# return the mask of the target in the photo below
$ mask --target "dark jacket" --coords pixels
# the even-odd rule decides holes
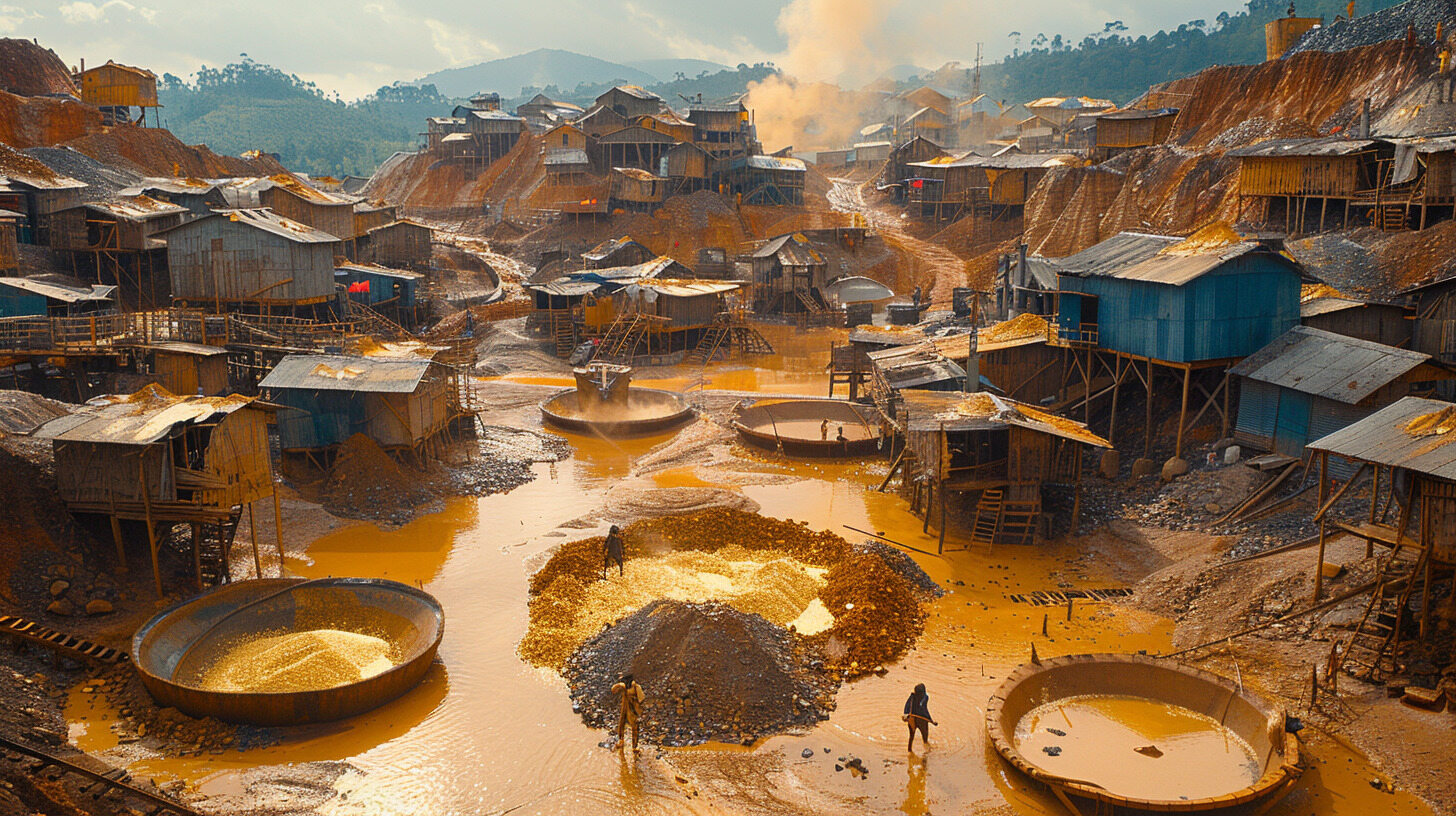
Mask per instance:
[[[928,722],[933,719],[928,710],[928,694],[917,699],[916,695],[912,693],[907,700],[904,707],[904,714],[921,718]]]
[[[615,561],[619,561],[623,560],[623,542],[619,533],[608,534],[604,544],[605,555],[608,560]]]

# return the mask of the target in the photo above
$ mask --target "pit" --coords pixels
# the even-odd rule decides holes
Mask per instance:
[[[1286,713],[1227,678],[1184,665],[1139,655],[1090,654],[1060,657],[1022,665],[1008,677],[987,703],[987,732],[997,752],[1021,772],[1049,786],[1068,808],[1077,811],[1069,796],[1141,811],[1178,812],[1221,810],[1259,803],[1271,805],[1287,792],[1300,775],[1298,738],[1285,730]]]
[[[132,658],[145,686],[160,706],[170,706],[192,716],[256,725],[289,725],[342,719],[382,705],[417,685],[435,657],[443,632],[443,612],[435,598],[413,587],[382,579],[327,578],[311,580],[286,578],[253,580],[228,584],[157,614],[133,636]]]

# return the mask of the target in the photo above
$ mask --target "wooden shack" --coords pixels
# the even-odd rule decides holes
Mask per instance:
[[[636,117],[631,120],[631,125],[659,132],[672,137],[675,141],[692,143],[694,136],[694,128],[692,123],[679,117],[670,110],[665,110],[660,113]]]
[[[656,173],[659,169],[662,158],[676,142],[673,137],[661,132],[632,125],[604,135],[596,140],[597,166],[613,168],[631,168]]]
[[[620,85],[612,88],[597,97],[593,104],[597,107],[610,110],[628,120],[645,115],[658,114],[665,106],[663,100],[655,94],[635,85]]]
[[[627,284],[612,296],[617,314],[645,315],[653,319],[646,323],[645,342],[637,349],[638,353],[667,354],[695,349],[727,312],[726,295],[741,288],[736,282],[665,278],[650,278]]]
[[[363,434],[388,451],[419,456],[438,435],[442,434],[459,413],[451,398],[451,378],[446,367],[424,356],[356,356],[299,354],[286,356],[258,385],[273,404],[280,406],[277,422],[280,449],[286,454],[313,457],[319,465],[328,462],[323,454],[356,434]]]
[[[976,341],[977,369],[979,377],[992,384],[1006,397],[1035,405],[1058,395],[1062,386],[1064,351],[1053,344],[1055,332],[1048,320],[1037,314],[1025,313],[1005,321],[981,328]],[[960,362],[968,357],[970,343],[962,337],[935,341],[937,347],[951,359]]]
[[[388,267],[418,270],[428,268],[432,257],[433,230],[429,227],[408,219],[401,219],[371,229],[359,239],[360,251],[360,260]]]
[[[577,118],[584,114],[584,109],[577,105],[569,102],[554,100],[542,93],[538,93],[524,104],[518,105],[514,113],[532,122],[545,123]]]
[[[5,169],[0,175],[0,209],[19,214],[17,238],[19,244],[48,245],[48,231],[50,216],[54,213],[80,204],[87,185],[81,181],[58,174],[33,157],[4,145],[0,145],[0,159]]]
[[[549,129],[543,134],[542,141],[543,147],[547,150],[556,150],[571,149],[587,151],[593,140],[582,130],[575,125],[568,123],[561,123]]]
[[[145,196],[120,198],[107,202],[91,202],[54,213],[50,219],[49,239],[52,249],[69,254],[73,271],[78,274],[87,274],[97,281],[109,280],[123,286],[128,302],[134,300],[145,309],[165,304],[154,303],[150,275],[165,266],[165,243],[160,236],[165,231],[180,224],[190,212],[183,207]]]
[[[1037,184],[1052,168],[1075,165],[1081,161],[1076,155],[1063,153],[1030,153],[1011,152],[987,157],[970,153],[957,158],[941,157],[914,163],[906,170],[915,175],[906,182],[906,200],[926,216],[953,219],[973,211],[990,218],[1020,215]]]
[[[224,396],[229,390],[228,353],[225,347],[182,342],[161,342],[145,345],[139,351],[139,368],[149,374],[153,381],[170,393],[183,395]]]
[[[881,176],[881,183],[887,185],[896,185],[895,193],[900,201],[905,197],[905,184],[910,179],[919,177],[914,165],[947,156],[947,151],[937,143],[923,136],[917,136],[908,140],[891,151],[887,157],[886,164]],[[857,160],[859,150],[856,146]]]
[[[578,186],[588,183],[592,167],[589,155],[586,150],[577,148],[550,148],[545,151],[542,160],[548,183],[557,186]]]
[[[804,199],[804,191],[807,167],[801,159],[757,155],[731,160],[729,173],[731,181],[730,189],[740,197],[742,204],[769,206],[802,206]]]
[[[1358,300],[1336,296],[1323,296],[1302,300],[1300,308],[1301,325],[1389,346],[1407,348],[1411,346],[1414,323],[1412,309],[1401,304]]]
[[[657,257],[651,250],[627,234],[616,238],[606,240],[585,252],[581,256],[585,269],[601,269],[633,266],[645,263]]]
[[[429,153],[436,156],[444,157],[446,150],[445,139],[452,135],[469,133],[466,117],[450,117],[427,117],[426,122],[426,148]]]
[[[753,151],[754,129],[748,109],[741,102],[718,105],[696,103],[689,105],[686,118],[694,127],[693,142],[716,158],[727,158],[750,155]]]
[[[617,131],[627,126],[628,122],[627,118],[609,108],[599,107],[594,107],[582,117],[574,121],[573,125],[579,129],[591,139],[596,140],[607,134]]]
[[[344,289],[348,298],[386,316],[407,330],[413,330],[419,326],[424,316],[424,306],[419,295],[419,286],[425,275],[419,273],[368,263],[357,262],[339,265],[335,271],[335,283]]]
[[[1324,672],[1328,678],[1343,670],[1371,682],[1385,682],[1408,669],[1400,647],[1408,640],[1426,641],[1437,633],[1438,619],[1456,616],[1456,595],[1438,590],[1456,568],[1456,452],[1450,445],[1456,438],[1456,407],[1452,403],[1407,396],[1360,421],[1311,443],[1308,448],[1319,453],[1319,489],[1314,519],[1319,525],[1318,547],[1315,552],[1313,603],[1322,601],[1326,543],[1330,532],[1343,532],[1366,540],[1366,557],[1374,555],[1376,546],[1383,548],[1372,575],[1373,582],[1364,609],[1350,633],[1332,645]],[[1365,492],[1349,491],[1368,471],[1373,475],[1367,508],[1357,507],[1355,514],[1333,512],[1344,498],[1364,497]],[[1337,487],[1327,466],[1333,456],[1357,466],[1356,472]]]
[[[269,177],[232,180],[222,188],[229,207],[236,210],[266,208],[278,216],[313,228],[342,241],[349,241],[356,235],[354,210],[356,199],[328,193],[310,186],[293,175],[284,173]]]
[[[246,397],[175,396],[154,384],[132,395],[101,398],[41,426],[32,435],[52,441],[58,494],[72,513],[110,517],[120,562],[126,563],[121,521],[143,522],[147,533],[156,591],[162,597],[160,546],[174,524],[191,526],[190,555],[199,588],[229,580],[228,555],[234,532],[245,507],[253,519],[253,502],[273,497],[280,550],[281,534],[268,442],[269,411]],[[254,537],[255,568],[262,572]]]
[[[87,284],[51,273],[24,277],[0,277],[0,317],[73,317],[113,312],[116,305],[114,299],[117,287],[113,285]]]
[[[482,171],[511,151],[528,131],[525,119],[497,110],[475,110],[467,117],[468,131],[471,137],[471,149],[468,157],[470,168],[477,173]]]
[[[0,276],[13,274],[18,271],[19,261],[18,241],[20,226],[24,216],[16,212],[0,209]]]
[[[950,125],[951,121],[946,112],[933,107],[922,107],[906,117],[900,125],[899,132],[902,137],[912,139],[923,137],[939,145],[948,143],[948,137],[953,135]]]
[[[1095,136],[1093,144],[1093,159],[1103,161],[1128,150],[1164,143],[1170,136],[1179,111],[1174,108],[1153,109],[1134,109],[1097,114],[1095,120]]]
[[[1229,370],[1231,375],[1242,378],[1234,436],[1241,444],[1303,460],[1307,444],[1347,426],[1408,395],[1431,395],[1437,382],[1456,378],[1456,372],[1419,352],[1398,348],[1298,325]]]
[[[665,200],[669,185],[669,181],[646,170],[633,167],[613,167],[610,176],[610,206],[632,212],[652,212]]]
[[[715,181],[717,163],[713,156],[705,150],[692,142],[683,142],[671,147],[665,154],[661,163],[660,175],[670,180],[672,194],[677,195],[715,189],[717,185]]]
[[[792,313],[823,310],[827,305],[821,290],[828,282],[828,269],[826,257],[801,233],[791,233],[769,240],[743,258],[749,265],[753,283],[754,310],[763,313]]]
[[[1088,352],[1071,370],[1083,395],[1093,393],[1093,385],[1104,375],[1110,378],[1112,415],[1107,436],[1114,439],[1119,388],[1124,382],[1137,382],[1146,393],[1148,415],[1144,421],[1145,450],[1150,452],[1152,443],[1151,414],[1156,396],[1155,365],[1181,381],[1181,403],[1174,455],[1181,455],[1183,436],[1189,425],[1190,398],[1195,401],[1192,423],[1211,411],[1229,425],[1227,368],[1235,361],[1252,354],[1298,324],[1302,268],[1272,246],[1242,239],[1225,226],[1213,225],[1186,239],[1125,232],[1059,261],[1058,343]],[[1079,403],[1090,413],[1091,399]]]
[[[365,235],[375,228],[398,222],[398,207],[381,201],[359,201],[354,204],[354,223],[351,237],[355,238]]]
[[[1275,139],[1228,151],[1226,155],[1239,161],[1238,193],[1240,198],[1238,213],[1243,217],[1246,200],[1262,205],[1262,211],[1255,216],[1270,224],[1281,223],[1288,234],[1324,231],[1332,214],[1338,224],[1348,225],[1353,206],[1377,203],[1373,195],[1380,183],[1380,165],[1393,157],[1394,147],[1384,140],[1327,137]],[[1387,214],[1376,210],[1377,220],[1383,220]]]
[[[208,214],[215,209],[225,209],[228,205],[218,182],[189,178],[144,178],[138,184],[120,191],[119,195],[124,198],[147,197],[179,206],[188,211],[184,218]]]
[[[925,515],[927,528],[938,517],[940,549],[944,551],[947,528],[955,524],[965,531],[971,545],[988,546],[1037,543],[1050,532],[1043,514],[1048,486],[1068,487],[1073,495],[1069,529],[1076,529],[1080,506],[1080,486],[1084,448],[1112,448],[1109,442],[1088,430],[1085,425],[1049,414],[1031,405],[986,393],[903,391],[895,419],[905,439],[903,481],[916,513]]]
[[[179,307],[189,305],[223,311],[251,305],[262,311],[280,310],[295,315],[300,308],[322,306],[335,297],[334,262],[340,247],[338,238],[265,209],[261,210],[227,210],[182,224],[165,233],[169,271],[173,296]]]
[[[129,119],[128,110],[133,107],[141,109],[142,117],[137,121],[144,121],[146,109],[150,108],[154,110],[160,106],[157,95],[157,77],[149,70],[109,61],[106,64],[82,71],[74,78],[83,102],[120,114],[115,117],[120,120]]]

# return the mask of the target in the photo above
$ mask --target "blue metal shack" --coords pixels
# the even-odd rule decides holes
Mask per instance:
[[[335,267],[335,283],[346,286],[358,283],[368,283],[367,291],[347,293],[350,299],[373,307],[385,304],[404,310],[413,309],[417,303],[417,291],[419,282],[424,276],[419,273],[393,269],[373,264],[359,263],[350,263]]]
[[[1158,361],[1190,363],[1246,357],[1299,323],[1301,272],[1298,263],[1260,243],[1248,241],[1210,246],[1176,237],[1125,232],[1058,262],[1060,287],[1058,325],[1063,340]]]
[[[1302,326],[1292,329],[1230,370],[1242,379],[1234,438],[1244,445],[1303,459],[1307,444],[1350,425],[1405,396],[1432,393],[1436,382],[1453,378],[1452,368],[1433,362],[1427,354]],[[1344,477],[1349,472],[1331,471]],[[1349,464],[1334,461],[1332,466]]]

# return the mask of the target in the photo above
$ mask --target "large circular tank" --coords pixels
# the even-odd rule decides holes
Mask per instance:
[[[771,450],[780,450],[788,456],[822,458],[871,455],[878,450],[880,435],[876,408],[839,400],[819,399],[748,399],[735,406],[733,425],[745,442]],[[837,439],[842,428],[844,441]]]
[[[1139,655],[1092,654],[1053,658],[1021,666],[1010,675],[989,700],[986,715],[987,732],[996,751],[1021,772],[1051,787],[1060,798],[1074,796],[1141,811],[1182,812],[1234,809],[1284,796],[1300,774],[1298,738],[1287,732],[1285,711],[1245,690],[1232,680],[1183,664]],[[1201,750],[1225,753],[1216,757],[1200,756],[1199,738],[1208,737]],[[1116,715],[1105,720],[1094,713],[1099,707]]]
[[[619,437],[660,433],[688,421],[694,414],[693,408],[678,394],[662,390],[637,388],[630,385],[632,371],[631,367],[601,362],[594,362],[574,370],[577,388],[560,393],[542,402],[540,407],[543,417],[548,423],[569,431]]]
[[[419,589],[384,579],[338,578],[314,579],[278,578],[229,583],[163,611],[144,624],[133,637],[132,658],[146,688],[160,705],[173,707],[195,717],[211,716],[225,721],[263,725],[286,725],[335,720],[361,713],[394,699],[418,684],[432,663],[444,631],[443,611],[436,599]],[[359,680],[336,686],[285,691],[220,690],[202,681],[208,671],[233,650],[262,636],[275,637],[318,630],[338,631],[382,639],[387,645],[390,668]]]

